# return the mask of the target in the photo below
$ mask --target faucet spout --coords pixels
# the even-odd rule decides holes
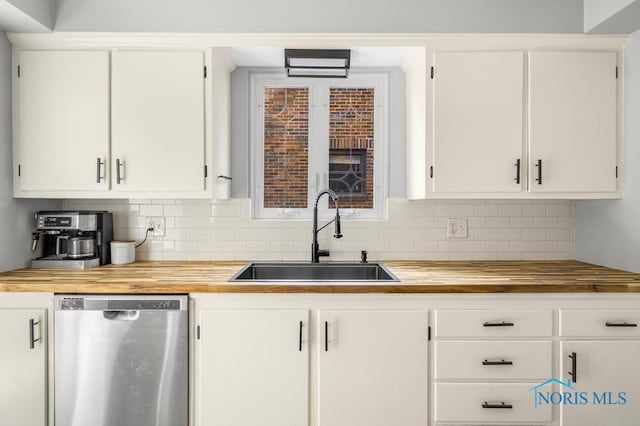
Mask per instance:
[[[319,258],[322,256],[329,256],[329,250],[320,250],[317,237],[319,232],[331,223],[335,223],[334,238],[342,238],[339,210],[338,199],[339,199],[336,193],[330,189],[324,189],[317,194],[314,205],[313,216],[313,221],[311,257],[311,263],[319,263]],[[318,229],[318,204],[321,197],[326,194],[330,196],[334,203],[336,211],[336,217],[333,219]]]

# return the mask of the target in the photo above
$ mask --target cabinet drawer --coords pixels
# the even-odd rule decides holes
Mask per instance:
[[[552,335],[552,310],[436,310],[435,315],[435,337],[546,337]]]
[[[440,341],[435,343],[435,379],[491,380],[512,379],[546,379],[552,376],[552,341],[547,341]]]
[[[550,405],[534,407],[533,393],[528,391],[538,383],[498,384],[493,384],[441,383],[435,385],[435,422],[485,422],[511,424],[518,422],[548,422],[552,420],[552,410]],[[495,408],[496,406],[502,407],[504,403],[507,408]]]
[[[580,337],[586,336],[619,337],[640,337],[640,310],[568,310],[564,309],[560,311],[560,335]]]

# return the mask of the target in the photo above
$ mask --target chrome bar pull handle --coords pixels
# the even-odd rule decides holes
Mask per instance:
[[[35,347],[35,343],[41,340],[41,337],[35,338],[35,325],[41,324],[40,323],[40,321],[35,321],[34,319],[30,319],[29,322],[29,327],[30,345],[30,349],[34,349]]]
[[[503,400],[500,404],[491,404],[485,401],[482,405],[483,410],[484,409],[512,409],[514,405],[510,404],[506,404]]]
[[[328,321],[325,321],[324,324],[325,333],[324,337],[325,337],[324,341],[325,345],[325,352],[328,352]]]
[[[513,165],[516,166],[516,176],[514,179],[516,183],[516,184],[520,184],[520,178],[521,164],[521,160],[519,159],[517,159],[515,164]]]
[[[639,326],[635,323],[620,322],[613,323],[615,322],[606,322],[605,325],[607,327],[636,327]]]
[[[513,362],[502,359],[499,361],[490,361],[485,359],[485,360],[482,361],[482,365],[484,366],[503,365],[513,365]]]
[[[514,326],[514,323],[512,322],[507,322],[503,321],[501,322],[484,322],[483,325],[485,327],[510,327]]]
[[[116,160],[116,183],[119,184],[125,179],[122,176],[124,173],[121,174],[121,166],[123,170],[124,168],[124,161],[121,161],[118,157]]]
[[[535,179],[538,183],[540,186],[542,183],[542,160],[540,159],[538,159],[537,163],[535,166],[538,168],[537,173],[538,177]]]
[[[97,174],[96,179],[97,183],[100,183],[101,180],[105,179],[105,176],[102,175],[101,170],[103,164],[104,166],[105,162],[100,160],[102,159],[99,157],[97,157],[97,163],[96,161],[97,170]]]
[[[572,352],[568,357],[572,360],[571,365],[571,371],[567,373],[571,376],[572,380],[573,383],[577,383],[577,356],[576,352]]]
[[[303,327],[303,321],[299,321],[299,333],[298,338],[299,342],[298,346],[298,350],[301,352],[303,348],[302,345]]]

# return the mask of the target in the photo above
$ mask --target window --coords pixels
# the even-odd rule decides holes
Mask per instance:
[[[311,216],[316,194],[322,189],[329,188],[338,193],[341,212],[346,217],[383,218],[387,191],[387,163],[386,102],[387,74],[368,75],[352,75],[347,80],[329,79],[291,79],[262,75],[252,75],[252,144],[252,194],[253,216],[257,218],[306,218]],[[319,205],[320,215],[329,216],[333,207],[328,198]]]

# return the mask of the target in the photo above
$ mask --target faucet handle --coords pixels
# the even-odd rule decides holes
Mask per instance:
[[[361,263],[368,263],[367,258],[368,253],[367,250],[362,250],[361,253]]]

